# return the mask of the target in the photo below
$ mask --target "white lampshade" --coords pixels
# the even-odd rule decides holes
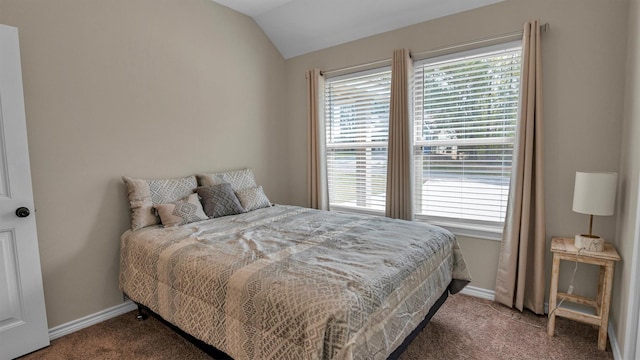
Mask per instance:
[[[610,172],[589,173],[581,172],[576,172],[573,203],[573,211],[585,214],[603,216],[613,215],[614,213],[618,174]]]

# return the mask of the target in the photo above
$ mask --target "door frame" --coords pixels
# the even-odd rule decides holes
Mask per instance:
[[[631,259],[630,284],[630,290],[627,304],[628,308],[627,316],[627,320],[625,328],[625,342],[622,357],[624,359],[636,359],[639,354],[637,346],[640,341],[640,309],[640,285],[637,280],[640,279],[640,186],[640,180],[631,185],[637,187],[638,189],[634,231],[633,238],[633,247]]]

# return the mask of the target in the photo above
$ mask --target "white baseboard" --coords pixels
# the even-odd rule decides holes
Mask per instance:
[[[462,294],[493,301],[495,300],[495,293],[493,290],[489,290],[477,287],[467,285],[460,293]]]
[[[615,331],[611,322],[609,322],[608,327],[608,335],[614,360],[621,360],[623,359],[620,347],[617,338]]]
[[[138,307],[133,302],[129,300],[113,307],[92,314],[49,329],[49,335],[50,341],[72,333],[82,329],[99,323],[134,310]]]

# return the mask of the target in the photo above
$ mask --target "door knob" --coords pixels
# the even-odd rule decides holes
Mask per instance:
[[[30,215],[30,211],[28,208],[24,207],[19,207],[15,212],[16,216],[20,217],[22,218],[27,217]]]

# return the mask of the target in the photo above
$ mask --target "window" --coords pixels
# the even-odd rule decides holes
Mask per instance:
[[[326,157],[330,208],[334,210],[364,211],[384,214],[386,185],[389,106],[391,72],[389,68],[384,68],[327,79],[325,85]]]
[[[519,103],[521,59],[521,45],[518,41],[418,61],[414,64],[413,107],[413,141],[414,211],[417,219],[443,226],[460,235],[499,239],[502,232],[508,200],[512,159]],[[325,86],[326,157],[330,206],[332,210],[365,212],[383,214],[385,209],[388,131],[391,74],[390,67],[326,79]]]
[[[501,232],[507,206],[513,149],[518,111],[521,59],[521,46],[518,42],[420,61],[415,63],[414,112],[414,206],[416,217],[454,228],[493,228],[492,232]]]

